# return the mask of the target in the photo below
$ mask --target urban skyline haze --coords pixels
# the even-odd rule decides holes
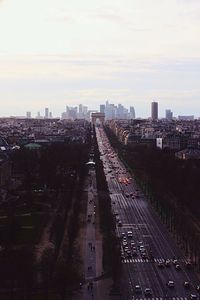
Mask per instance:
[[[85,0],[66,1],[38,0],[33,1],[21,0],[0,0],[0,33],[1,37],[0,54],[0,116],[24,115],[26,110],[36,114],[38,110],[42,111],[44,107],[50,107],[56,117],[60,115],[66,105],[73,106],[84,103],[92,109],[98,109],[100,103],[104,103],[107,99],[114,104],[123,103],[125,107],[135,106],[137,116],[149,117],[149,104],[156,99],[159,103],[159,112],[165,117],[165,109],[170,108],[175,115],[191,115],[200,116],[200,89],[199,85],[200,71],[200,41],[198,37],[200,33],[200,1],[194,0],[117,0],[103,1]]]

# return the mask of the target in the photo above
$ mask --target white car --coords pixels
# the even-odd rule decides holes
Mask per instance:
[[[168,287],[173,288],[175,286],[174,281],[170,280],[169,280],[167,284]]]
[[[134,237],[133,236],[133,232],[132,231],[128,231],[127,233],[127,237],[130,238]]]
[[[141,286],[140,285],[136,285],[135,288],[135,292],[137,293],[141,293],[142,291]]]
[[[196,300],[197,299],[197,295],[193,294],[190,294],[190,299],[192,300]]]

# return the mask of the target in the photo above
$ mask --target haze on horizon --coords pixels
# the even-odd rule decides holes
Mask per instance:
[[[196,118],[200,116],[200,88],[199,84],[200,72],[200,0],[93,0],[36,0],[32,1],[22,0],[0,0],[0,34],[1,38],[0,49],[0,116],[25,115],[25,111],[32,111],[33,116],[39,109],[42,113],[46,105],[54,114],[60,116],[66,105],[72,106],[81,103],[95,109],[107,100],[116,104],[121,103],[127,107],[134,105],[137,116],[146,117],[150,116],[150,103],[153,99],[159,102],[160,116],[164,115],[164,110],[169,107],[175,114],[194,114]]]

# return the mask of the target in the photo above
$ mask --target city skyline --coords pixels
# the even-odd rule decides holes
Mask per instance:
[[[195,115],[186,113],[182,114],[179,113],[175,116],[173,110],[166,108],[161,114],[159,108],[159,102],[152,101],[149,105],[149,115],[146,117],[139,116],[133,105],[128,107],[127,107],[120,103],[117,104],[111,103],[108,100],[104,103],[100,103],[96,109],[92,109],[82,103],[77,104],[79,105],[69,106],[67,104],[60,114],[61,115],[54,115],[54,112],[47,107],[43,107],[42,111],[37,111],[37,113],[33,114],[32,111],[28,111],[23,115],[19,116],[13,115],[8,117],[18,117],[23,118],[50,119],[54,118],[69,119],[85,119],[90,120],[92,112],[96,112],[105,113],[105,117],[107,120],[114,119],[150,119],[155,120],[162,119],[166,119],[170,121],[173,119],[186,119],[184,120],[200,119],[200,117],[195,117]]]
[[[200,31],[200,2],[195,0],[162,0],[142,0],[110,1],[102,0],[100,4],[96,1],[87,0],[83,3],[79,0],[67,2],[63,0],[56,1],[48,0],[29,2],[22,0],[0,0],[0,32],[1,36],[0,55],[0,98],[1,102],[0,111],[0,116],[19,115],[24,115],[24,107],[35,114],[44,107],[49,106],[55,115],[59,115],[65,105],[74,106],[84,102],[92,109],[96,109],[98,105],[106,99],[115,104],[122,103],[128,107],[134,105],[138,115],[142,117],[149,117],[149,102],[158,99],[160,112],[164,112],[167,107],[172,108],[174,115],[183,114],[193,114],[199,118],[200,106],[200,90],[199,86],[200,68],[200,42],[198,38]]]

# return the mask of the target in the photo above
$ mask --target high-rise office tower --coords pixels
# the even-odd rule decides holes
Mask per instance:
[[[158,120],[158,102],[152,102],[151,105],[151,119],[154,120]]]
[[[79,104],[78,114],[78,118],[82,119],[83,117],[83,105],[81,104]]]
[[[105,113],[105,106],[106,105],[102,104],[100,106],[100,113]]]
[[[135,119],[135,110],[133,106],[131,106],[130,109],[130,117],[131,119]]]
[[[173,116],[173,112],[169,109],[166,109],[165,114],[165,118],[170,121],[171,119],[172,121]]]
[[[118,104],[118,107],[116,109],[116,117],[119,119],[124,119],[125,117],[125,109],[123,105],[122,104]]]
[[[83,105],[81,104],[79,104],[79,113],[80,115],[83,111]]]
[[[26,118],[30,119],[31,117],[31,113],[32,112],[28,111],[26,113]]]
[[[48,119],[49,117],[49,108],[45,108],[45,119]]]

